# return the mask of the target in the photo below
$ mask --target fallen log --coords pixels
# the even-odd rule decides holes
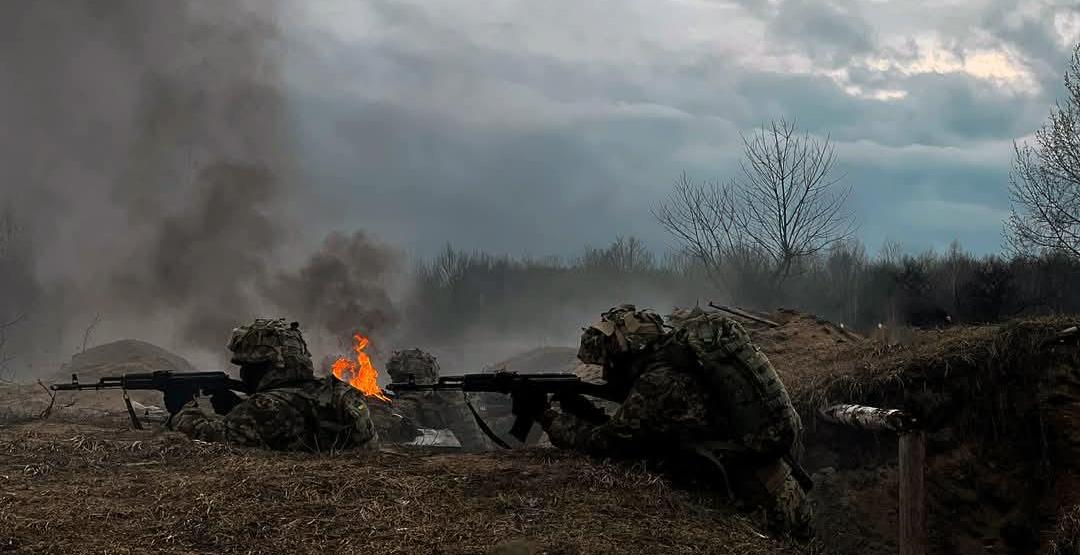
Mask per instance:
[[[894,409],[885,409],[866,406],[847,404],[840,404],[825,408],[820,411],[821,418],[828,422],[864,430],[877,431],[907,432],[917,429],[919,424],[916,418],[900,410]]]

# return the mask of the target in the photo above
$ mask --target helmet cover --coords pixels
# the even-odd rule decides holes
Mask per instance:
[[[301,333],[297,322],[288,323],[283,319],[256,319],[252,324],[234,328],[227,347],[232,352],[231,363],[246,367],[262,367],[261,376],[241,376],[257,383],[260,389],[274,383],[280,383],[313,378],[314,371],[310,353]]]
[[[584,329],[579,346],[578,359],[588,364],[603,364],[617,355],[642,351],[653,342],[665,334],[662,317],[650,310],[637,310],[633,304],[624,304],[604,312],[601,316],[601,320]]]
[[[394,382],[407,382],[412,377],[416,383],[426,384],[435,383],[439,376],[439,367],[436,357],[420,349],[409,349],[402,351],[394,351],[386,365],[387,373]]]

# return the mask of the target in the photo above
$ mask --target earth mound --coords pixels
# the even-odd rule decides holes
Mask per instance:
[[[77,375],[80,383],[91,384],[106,376],[118,376],[128,373],[144,373],[156,371],[189,372],[196,370],[186,359],[163,348],[141,340],[125,339],[96,346],[73,356],[70,362],[63,364],[59,371],[35,384],[7,384],[0,388],[0,414],[7,418],[28,418],[46,414],[64,414],[74,417],[112,419],[116,414],[127,418],[122,392],[118,390],[82,391],[62,391],[52,394],[45,386],[55,383],[70,383],[73,374]],[[130,397],[136,404],[136,410],[141,412],[140,406],[152,407],[161,406],[163,402],[161,393],[154,391],[131,391]]]
[[[82,382],[94,381],[103,376],[130,373],[159,371],[186,372],[194,371],[193,366],[184,358],[163,348],[144,341],[133,339],[126,339],[108,343],[94,347],[73,356],[71,362],[63,366],[57,378],[69,378],[72,373],[77,374]]]

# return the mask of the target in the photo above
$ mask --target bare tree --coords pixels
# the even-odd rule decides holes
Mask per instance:
[[[1067,98],[1051,109],[1048,121],[1035,132],[1032,143],[1014,144],[1015,159],[1010,177],[1010,195],[1013,210],[1005,226],[1005,245],[1016,254],[1034,254],[1042,252],[1063,252],[1073,256],[1080,256],[1080,44],[1069,61],[1064,77]]]
[[[750,136],[743,136],[744,159],[740,164],[741,174],[724,185],[718,182],[694,183],[684,174],[677,180],[669,197],[652,211],[654,216],[681,244],[688,253],[701,261],[714,277],[720,277],[724,267],[763,264],[772,280],[778,285],[787,279],[803,260],[853,235],[854,219],[845,207],[852,188],[840,185],[841,177],[834,175],[835,150],[828,137],[821,139],[797,131],[796,122],[779,119],[771,122]]]
[[[886,239],[879,251],[878,256],[878,261],[886,265],[893,266],[900,266],[903,260],[904,254],[904,244],[898,240]]]

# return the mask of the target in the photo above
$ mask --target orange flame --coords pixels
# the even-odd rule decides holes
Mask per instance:
[[[355,362],[346,358],[340,358],[333,363],[332,370],[335,377],[361,391],[364,395],[374,397],[389,402],[389,398],[385,396],[377,383],[378,372],[372,363],[370,358],[364,350],[369,344],[369,339],[357,333],[354,337],[355,341],[354,350],[356,354]]]

